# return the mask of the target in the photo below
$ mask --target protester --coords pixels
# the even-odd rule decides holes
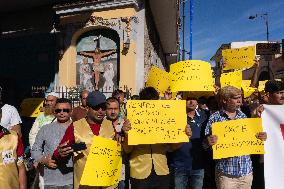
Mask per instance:
[[[2,98],[2,89],[0,86],[0,108],[2,111],[2,117],[0,120],[0,124],[4,127],[10,130],[12,130],[16,131],[19,135],[20,137],[22,136],[21,129],[21,125],[22,121],[19,114],[17,110],[14,106],[4,103],[4,101]]]
[[[123,118],[119,116],[120,112],[120,108],[118,99],[114,98],[115,97],[111,97],[106,100],[106,115],[108,120],[112,121],[112,124],[116,132],[118,137],[116,137],[119,142],[122,142],[117,138],[121,136],[122,128],[124,122],[124,118]],[[123,164],[122,165],[120,181],[117,189],[124,189],[127,184],[125,181],[127,181],[126,178],[126,173],[127,159],[126,154],[123,153],[122,156],[123,159],[122,160]]]
[[[53,92],[52,92],[48,94],[45,100],[44,112],[41,112],[35,120],[29,134],[29,141],[30,147],[32,147],[34,143],[36,137],[40,129],[45,125],[51,123],[56,119],[53,113],[54,113],[54,109],[56,102],[57,98],[59,97],[57,93]],[[38,166],[36,162],[34,165],[38,172],[36,173],[39,174],[39,187],[40,189],[44,189],[43,171],[43,167],[42,166]],[[37,183],[34,183],[34,185],[37,185]],[[37,179],[34,180],[37,181]]]
[[[206,121],[207,117],[204,111],[197,109],[198,103],[196,98],[192,97],[188,97],[186,101],[187,122],[191,129],[192,135],[189,142],[183,143],[181,147],[173,152],[171,156],[172,160],[171,166],[173,169],[175,189],[185,189],[189,188],[196,189],[202,189],[203,185],[204,171],[204,151],[202,145],[203,138],[201,136],[201,130],[202,124]]]
[[[265,94],[267,94],[267,102],[264,104],[275,105],[283,105],[284,103],[284,83],[281,81],[274,80],[270,80],[265,83]],[[252,158],[253,165],[254,171],[252,188],[255,189],[264,189],[265,187],[264,174],[264,156],[262,155],[253,155]],[[263,112],[264,108],[262,104],[260,106],[256,108],[256,110],[252,112],[253,117],[261,117],[261,113]]]
[[[116,90],[112,93],[112,97],[114,97],[118,99],[120,104],[120,113],[121,115],[119,116],[124,117],[126,116],[125,98],[125,95],[123,91],[119,89],[118,89]]]
[[[88,110],[86,118],[83,118],[77,121],[72,123],[67,129],[61,141],[59,147],[55,151],[53,155],[54,159],[58,162],[59,167],[60,162],[73,156],[74,168],[74,188],[76,189],[81,188],[80,182],[92,142],[93,136],[100,136],[105,138],[114,139],[114,130],[112,126],[112,122],[105,119],[106,109],[106,100],[105,95],[98,91],[90,92],[86,100]],[[81,146],[81,150],[75,152],[71,146],[76,143],[77,144],[81,143],[81,142],[85,143],[86,149]],[[110,187],[102,187],[105,188],[114,188],[117,186],[112,186]],[[95,187],[90,187],[84,186],[84,188],[97,188]]]
[[[2,154],[2,158],[0,160],[0,188],[3,189],[27,189],[27,183],[26,172],[25,167],[23,161],[24,148],[22,143],[21,138],[15,131],[6,129],[0,123],[0,153]],[[0,120],[2,117],[2,111],[0,108]]]
[[[89,91],[87,90],[83,90],[80,95],[81,105],[77,107],[74,108],[72,114],[72,121],[74,122],[81,119],[86,117],[88,109],[87,108],[86,101],[87,95],[88,97]]]
[[[44,172],[43,176],[44,180],[44,189],[73,189],[73,163],[71,157],[66,163],[62,163],[57,165],[56,161],[52,158],[52,154],[58,146],[67,128],[71,123],[72,103],[69,99],[61,98],[57,99],[54,112],[56,119],[57,120],[49,124],[43,126],[38,133],[34,144],[31,151],[33,159],[44,166]]]
[[[124,122],[123,129],[126,135],[126,137],[123,143],[122,142],[125,153],[130,153],[130,170],[131,188],[136,189],[165,189],[169,188],[170,181],[169,174],[169,166],[168,168],[166,153],[169,149],[174,150],[179,148],[182,144],[164,144],[142,145],[137,145],[133,146],[129,145],[128,146],[127,133],[131,128],[131,124],[128,120]],[[140,100],[159,100],[159,93],[152,87],[145,87],[139,94]],[[191,136],[191,132],[190,128],[186,125],[185,133],[189,136]]]
[[[35,140],[37,134],[39,130],[40,130],[42,126],[48,124],[52,122],[56,119],[53,113],[54,113],[54,109],[56,102],[57,98],[59,97],[57,93],[53,92],[52,92],[47,95],[45,102],[44,112],[40,113],[36,119],[30,131],[29,136],[29,142],[31,147],[32,147]]]
[[[216,161],[216,183],[217,189],[236,189],[234,188],[250,189],[252,184],[252,163],[249,155],[245,155],[243,156],[237,156],[229,158],[223,158]],[[241,90],[231,86],[226,86],[221,89],[219,93],[219,98],[221,109],[210,116],[205,132],[207,136],[208,143],[211,147],[217,143],[218,136],[212,134],[212,124],[215,122],[221,122],[231,120],[242,119],[246,118],[245,114],[239,110],[242,102]],[[266,132],[259,132],[256,137],[261,140],[266,140]]]

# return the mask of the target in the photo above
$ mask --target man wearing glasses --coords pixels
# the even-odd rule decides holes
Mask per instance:
[[[73,163],[71,157],[63,164],[57,164],[53,158],[52,159],[52,154],[59,144],[66,130],[71,123],[72,122],[70,118],[71,117],[72,109],[71,101],[69,99],[61,98],[57,99],[54,111],[54,114],[57,120],[49,124],[43,126],[39,131],[36,137],[35,142],[32,148],[31,153],[34,160],[44,166],[44,189],[73,189]]]
[[[54,159],[60,162],[73,156],[74,164],[74,189],[78,189],[80,181],[85,165],[92,141],[94,136],[99,136],[110,139],[114,138],[115,131],[114,130],[111,121],[105,119],[106,111],[106,98],[104,94],[98,91],[90,92],[86,100],[88,110],[86,118],[83,118],[71,124],[66,131],[64,136],[60,143],[59,147],[55,151],[53,155]]]

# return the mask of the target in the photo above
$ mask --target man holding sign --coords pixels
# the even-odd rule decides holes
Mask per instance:
[[[169,188],[169,184],[170,180],[169,175],[169,169],[168,167],[166,153],[169,149],[173,150],[179,148],[181,145],[181,143],[171,144],[167,144],[159,143],[161,144],[152,143],[148,144],[146,140],[143,141],[146,143],[141,143],[137,145],[128,145],[129,141],[130,133],[128,136],[127,131],[131,132],[131,126],[129,121],[126,121],[123,126],[123,130],[126,134],[126,140],[122,144],[125,151],[130,154],[130,167],[131,187],[134,189],[150,189],[154,188],[159,189],[165,189]],[[141,100],[159,100],[159,93],[152,87],[146,87],[141,91],[139,95]],[[187,125],[185,131],[183,130],[185,137],[187,134],[187,140],[191,135],[191,130]],[[147,126],[151,128],[152,123]],[[156,116],[157,119],[160,116]],[[160,136],[161,139],[164,136]]]
[[[80,182],[90,149],[94,136],[100,136],[106,138],[112,139],[114,136],[114,130],[112,126],[112,122],[105,119],[106,111],[106,97],[100,91],[96,91],[89,93],[86,102],[88,107],[88,112],[86,118],[84,118],[72,123],[67,129],[61,141],[59,146],[53,154],[53,158],[60,164],[61,161],[73,155],[74,167],[74,189],[80,188]],[[84,186],[86,188],[90,188],[85,186]]]
[[[246,189],[250,189],[252,184],[252,163],[249,155],[242,156],[238,156],[227,158],[222,158],[216,162],[216,183],[217,189],[233,189],[237,188]],[[216,144],[218,139],[216,135],[212,135],[212,124],[215,122],[220,122],[232,120],[243,119],[247,117],[240,109],[242,102],[241,90],[231,86],[228,86],[221,89],[219,93],[220,99],[220,104],[222,105],[222,109],[212,114],[209,119],[205,132],[209,145],[212,146]],[[255,136],[261,140],[266,140],[266,132],[260,132]]]

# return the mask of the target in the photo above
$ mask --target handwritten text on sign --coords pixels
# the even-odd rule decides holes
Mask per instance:
[[[163,93],[167,90],[170,85],[170,80],[169,73],[154,66],[152,66],[152,67],[149,74],[147,82],[146,81],[146,86],[149,87],[153,87],[161,93]]]
[[[109,139],[101,138],[103,137],[94,136],[93,140],[87,160],[80,183],[81,185],[96,186],[109,186],[117,184],[119,180],[121,172],[122,162],[121,150],[121,146],[117,144],[117,142]]]
[[[146,144],[167,143],[171,143],[188,142],[189,140],[185,133],[185,128],[187,123],[186,116],[186,102],[182,100],[144,100],[146,101],[138,100],[132,100],[127,102],[127,107],[128,113],[127,118],[130,120],[132,129],[129,131],[128,138],[128,144],[131,145]]]
[[[210,64],[207,62],[202,61],[198,60],[189,60],[187,61],[182,61],[171,65],[170,68],[171,90],[175,92],[180,91],[213,91],[215,90],[213,86],[214,82],[212,77],[212,73]]]
[[[221,74],[220,80],[221,84],[221,87],[229,86],[233,86],[239,89],[241,89],[242,81],[242,71],[240,70],[232,72],[230,72]]]
[[[254,58],[255,60],[255,46],[249,46],[251,47],[247,47],[232,49],[227,49],[222,51],[222,55],[224,60],[224,70],[237,69],[248,68],[252,67],[255,63]]]
[[[245,118],[247,119],[231,120],[232,121],[217,122],[213,123],[212,128],[212,134],[218,136],[217,144],[213,145],[213,159],[218,159],[231,157],[238,156],[253,154],[264,154],[264,142],[256,138],[256,134],[262,131],[262,122],[261,118]]]

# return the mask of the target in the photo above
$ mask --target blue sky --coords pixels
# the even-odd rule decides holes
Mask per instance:
[[[269,18],[269,23],[270,41],[281,41],[282,37],[284,40],[284,0],[192,0],[193,4],[193,59],[197,59],[207,61],[209,62],[211,57],[212,57],[221,44],[239,41],[261,41],[266,40],[266,28],[264,19],[258,17],[253,20],[249,20],[248,17],[255,14],[260,13],[268,12]],[[189,4],[190,0],[186,0],[186,6],[185,11],[186,17],[185,32],[186,30],[185,39],[185,44],[186,50],[189,50],[189,9],[190,5]],[[188,59],[187,54],[185,59]],[[180,37],[182,40],[182,35]]]

